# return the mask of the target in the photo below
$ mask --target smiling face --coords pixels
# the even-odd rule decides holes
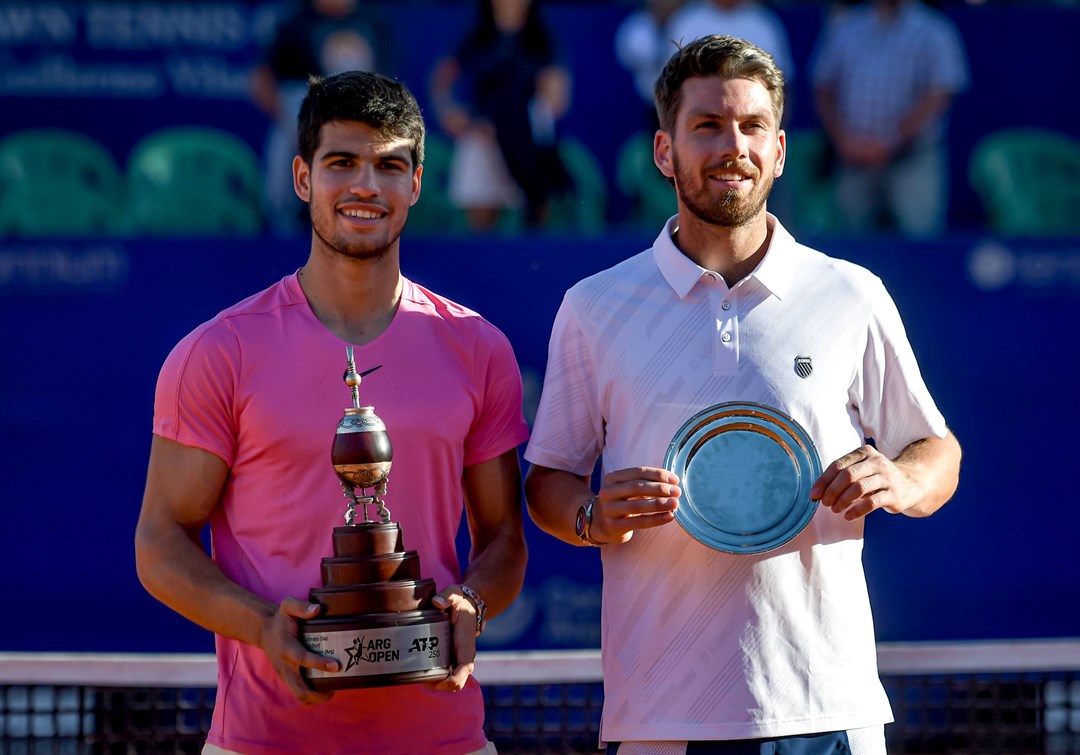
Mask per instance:
[[[413,165],[410,142],[406,139],[388,138],[364,122],[332,121],[322,125],[318,147],[309,165],[300,156],[294,159],[294,186],[299,197],[309,204],[314,243],[330,252],[357,259],[373,259],[395,250],[411,206],[419,198],[422,168]]]
[[[783,171],[787,136],[779,129],[768,90],[757,80],[742,78],[728,79],[721,76],[690,77],[682,83],[678,110],[672,131],[658,131],[654,146],[654,158],[661,172],[675,181],[681,225],[693,219],[712,225],[733,228],[764,220],[766,202],[774,181]]]

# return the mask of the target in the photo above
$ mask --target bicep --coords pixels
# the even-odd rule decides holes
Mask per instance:
[[[198,533],[208,520],[212,511],[218,504],[228,473],[228,467],[220,457],[207,451],[154,435],[152,442],[145,489],[138,529],[140,534],[148,534],[164,525],[177,525],[192,533]]]
[[[522,502],[520,466],[517,449],[513,448],[490,460],[465,467],[463,477],[467,516],[474,543],[505,525],[520,527]]]

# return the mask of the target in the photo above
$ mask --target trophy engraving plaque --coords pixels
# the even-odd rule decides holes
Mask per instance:
[[[353,406],[346,409],[335,434],[331,452],[332,462],[348,503],[344,525],[332,529],[333,556],[321,559],[322,586],[310,589],[309,600],[322,606],[318,617],[300,622],[299,639],[310,651],[339,660],[341,670],[333,672],[304,668],[302,672],[309,686],[319,691],[384,686],[442,679],[448,675],[453,664],[450,623],[447,613],[433,608],[431,602],[437,591],[433,579],[422,579],[418,553],[405,550],[400,526],[392,520],[383,500],[392,463],[392,447],[385,425],[371,406],[361,406],[359,395],[361,376],[356,370],[352,346],[347,347],[347,368],[343,379],[351,390]],[[378,520],[369,519],[368,506],[375,506]]]

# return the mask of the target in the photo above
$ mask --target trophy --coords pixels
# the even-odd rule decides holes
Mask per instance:
[[[305,668],[301,671],[310,687],[319,691],[386,686],[446,678],[453,664],[449,615],[431,606],[436,592],[434,580],[421,578],[419,557],[416,551],[405,551],[400,526],[392,520],[383,500],[392,463],[392,450],[386,426],[370,406],[361,406],[359,391],[362,377],[356,370],[352,347],[348,346],[344,381],[351,390],[353,407],[346,408],[336,430],[332,447],[332,462],[348,503],[343,525],[332,528],[333,556],[321,559],[322,587],[310,589],[309,600],[322,606],[317,618],[301,621],[297,638],[312,652],[339,660],[341,670],[334,672]],[[377,519],[369,518],[369,506],[374,508]]]

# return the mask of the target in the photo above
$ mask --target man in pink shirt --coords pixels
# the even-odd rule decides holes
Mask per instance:
[[[294,189],[310,209],[312,235],[309,259],[298,272],[219,314],[184,338],[170,354],[159,376],[147,486],[135,536],[140,580],[155,597],[216,635],[219,670],[217,698],[205,753],[442,753],[452,755],[492,751],[483,732],[483,698],[471,674],[483,618],[503,611],[521,589],[526,561],[517,448],[528,436],[521,410],[521,381],[512,350],[504,336],[480,316],[403,278],[399,263],[399,238],[410,208],[420,195],[425,127],[416,101],[402,84],[376,74],[350,72],[312,81],[299,115],[299,155],[293,160]],[[331,535],[347,508],[329,457],[334,431],[351,397],[341,377],[347,345],[354,347],[363,403],[374,406],[390,432],[395,457],[385,501],[402,530],[405,548],[419,552],[422,576],[433,578],[440,590],[434,604],[450,613],[456,665],[443,682],[317,693],[305,683],[300,668],[338,671],[338,662],[309,651],[297,639],[298,621],[315,618],[319,607],[305,600],[309,588],[320,586],[320,561],[332,552]],[[473,546],[463,574],[458,562],[454,540],[465,509]],[[201,548],[200,531],[210,524],[212,557]]]

